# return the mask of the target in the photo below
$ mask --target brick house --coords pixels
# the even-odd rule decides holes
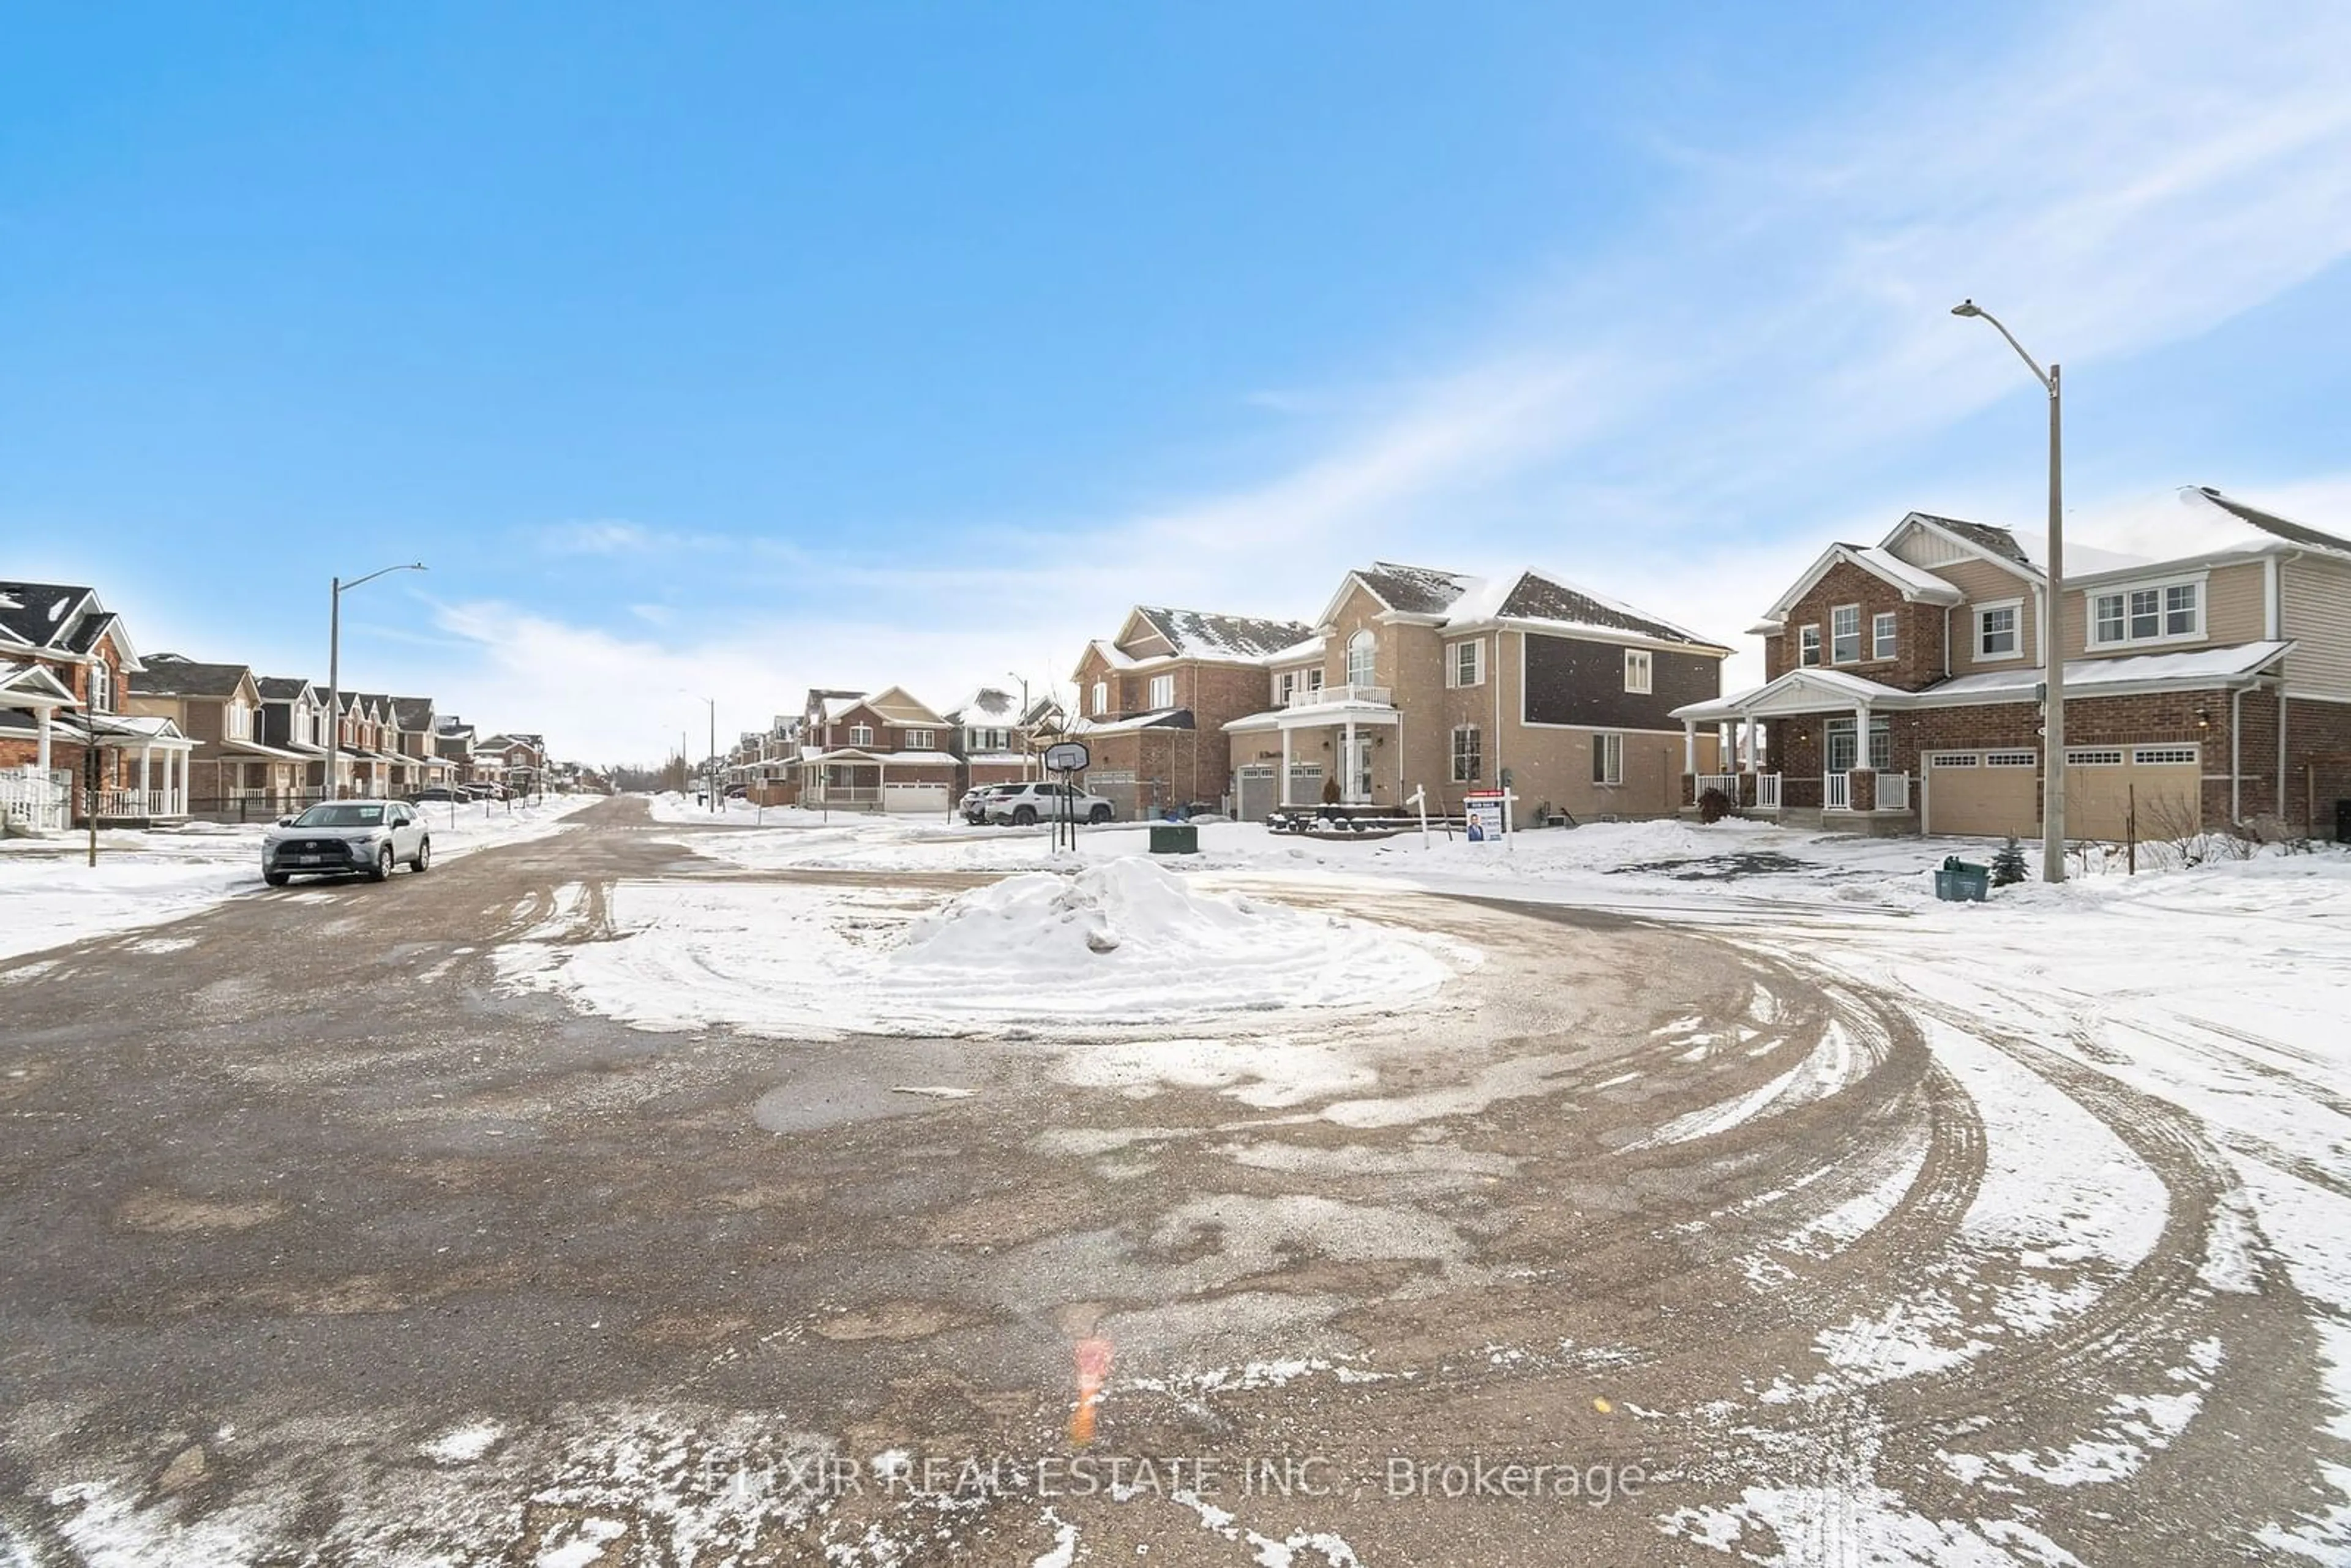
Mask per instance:
[[[87,817],[93,805],[101,822],[139,823],[185,816],[189,758],[194,745],[169,717],[124,712],[130,681],[144,667],[123,623],[87,586],[0,580],[0,813],[21,824],[53,829]]]
[[[126,703],[132,713],[168,718],[201,748],[192,757],[187,808],[192,814],[234,821],[270,817],[294,807],[306,791],[309,756],[270,745],[264,737],[265,706],[257,680],[246,665],[196,661],[172,653],[147,657],[141,670],[133,674]]]
[[[1308,639],[1312,630],[1300,622],[1136,605],[1114,637],[1091,643],[1075,670],[1078,712],[1064,726],[1070,738],[1083,741],[1092,751],[1086,787],[1113,801],[1122,818],[1155,815],[1167,806],[1197,802],[1224,803],[1231,784],[1231,744],[1225,725],[1263,707],[1269,658]]]
[[[299,805],[317,800],[327,740],[325,695],[314,684],[302,677],[256,676],[260,703],[257,739],[266,746],[292,754],[301,759],[296,774]]]
[[[870,694],[819,689],[809,692],[800,729],[800,804],[806,808],[895,811],[935,811],[945,816],[955,801],[959,762],[947,747],[947,720],[899,686]]]
[[[1692,734],[1730,725],[1747,738],[1733,750],[1750,760],[1740,773],[1712,774],[1693,763],[1691,794],[1713,788],[1751,810],[1858,831],[2035,837],[2040,832],[2045,573],[2008,529],[1911,512],[1876,546],[1833,544],[1778,599],[1755,631],[1764,638],[1767,684],[1747,693],[1677,710]],[[2213,521],[2213,548],[2158,561],[2072,545],[2058,627],[2066,689],[2067,834],[2085,840],[2165,836],[2267,816],[2331,827],[2334,799],[2351,795],[2351,542],[2199,489],[2189,497]]]
[[[1670,815],[1679,805],[1683,727],[1670,715],[1677,706],[1720,693],[1720,663],[1729,651],[1680,627],[1531,568],[1489,580],[1437,569],[1380,562],[1347,572],[1308,637],[1266,659],[1265,707],[1225,723],[1233,746],[1234,794],[1243,817],[1258,818],[1279,803],[1313,804],[1334,777],[1342,801],[1401,808],[1421,789],[1431,811],[1458,811],[1464,793],[1508,785],[1528,815],[1545,804],[1579,817]]]

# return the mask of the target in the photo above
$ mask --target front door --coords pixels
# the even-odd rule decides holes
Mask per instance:
[[[1372,799],[1372,737],[1359,731],[1350,742],[1343,733],[1341,739],[1342,763],[1341,776],[1345,793],[1344,799],[1351,802],[1366,802]]]

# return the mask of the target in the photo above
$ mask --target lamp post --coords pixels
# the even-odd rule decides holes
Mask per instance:
[[[709,729],[709,761],[706,776],[712,812],[718,814],[722,808],[718,773],[718,755],[716,749],[715,697],[704,699],[708,706]]]
[[[2046,584],[2041,638],[2044,692],[2043,843],[2044,882],[2064,882],[2064,817],[2066,762],[2064,681],[2064,579],[2062,522],[2061,371],[2053,361],[2044,371],[2001,322],[1967,298],[1951,309],[1954,316],[1980,319],[1991,324],[2023,361],[2047,393],[2049,418],[2048,497]]]
[[[339,578],[331,579],[330,600],[330,674],[329,701],[329,745],[322,789],[322,800],[340,799],[337,777],[340,769],[340,599],[342,592],[396,570],[426,570],[423,562],[392,565],[347,582]]]
[[[1025,723],[1029,708],[1029,694],[1030,689],[1026,676],[1008,671],[1008,677],[1019,683],[1021,694],[1021,706],[1015,721],[1014,730],[1017,734]],[[1023,734],[1021,737],[1021,747],[1024,759],[1022,777],[1025,782],[1030,776],[1030,764],[1034,759],[1034,748],[1029,737]]]

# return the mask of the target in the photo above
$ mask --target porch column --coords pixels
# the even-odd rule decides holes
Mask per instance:
[[[1760,760],[1757,747],[1758,720],[1751,713],[1744,716],[1740,722],[1740,744],[1743,760],[1741,771],[1751,773],[1760,772]]]
[[[45,706],[37,711],[37,769],[45,778],[52,769],[52,709]]]
[[[1871,708],[1865,701],[1855,706],[1855,766],[1850,774],[1849,809],[1857,813],[1874,811],[1876,804],[1875,771],[1871,765]]]
[[[1696,775],[1698,771],[1697,720],[1692,718],[1684,720],[1685,740],[1683,770],[1686,774]]]
[[[150,756],[152,741],[142,742],[140,757],[140,809],[142,813],[152,812]]]
[[[1292,804],[1290,796],[1293,747],[1292,730],[1285,725],[1280,727],[1281,749],[1278,789],[1278,800],[1280,806],[1287,808]]]
[[[1341,760],[1345,775],[1343,783],[1342,800],[1351,803],[1357,803],[1360,772],[1357,763],[1357,728],[1351,716],[1343,722]]]

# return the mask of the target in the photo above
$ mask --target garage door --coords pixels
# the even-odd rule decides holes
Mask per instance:
[[[1936,834],[2032,838],[2040,830],[2040,788],[2037,753],[2032,750],[1928,753],[1925,758],[1924,831]]]
[[[2190,745],[2067,748],[2065,829],[2068,838],[2116,841],[2184,837],[2199,830],[2202,770],[2199,746]]]
[[[891,781],[887,783],[883,792],[883,808],[887,812],[918,812],[944,814],[949,807],[950,790],[946,784],[939,784]]]

